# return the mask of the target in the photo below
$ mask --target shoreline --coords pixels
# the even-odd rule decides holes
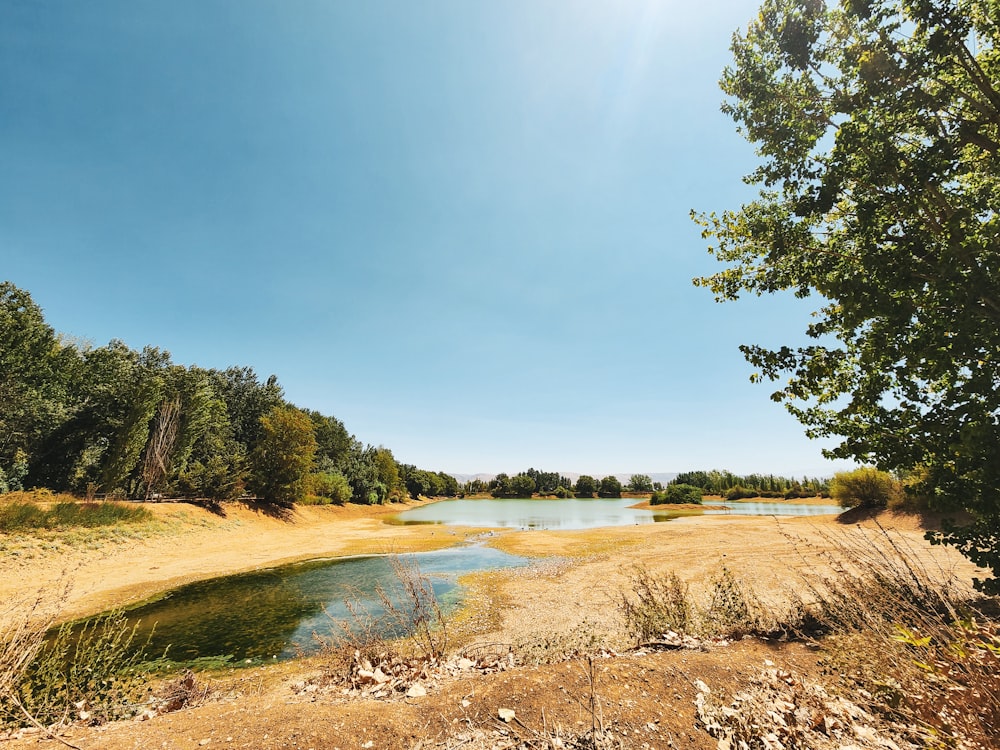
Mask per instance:
[[[397,525],[385,522],[386,517],[433,501],[414,501],[386,506],[297,506],[282,517],[238,504],[227,504],[219,516],[199,506],[164,502],[147,506],[158,520],[150,526],[103,538],[59,542],[59,535],[0,535],[0,600],[14,603],[41,595],[46,602],[58,598],[58,620],[79,619],[116,607],[137,605],[190,582],[317,559],[437,550],[457,545],[490,529],[483,527],[455,527],[440,525]],[[618,558],[625,551],[645,559],[658,549],[655,557],[680,569],[704,567],[695,560],[727,558],[734,563],[745,555],[740,550],[788,542],[774,537],[777,529],[811,537],[837,533],[848,520],[826,515],[782,518],[776,525],[772,517],[701,515],[708,505],[681,508],[677,518],[669,523],[582,530],[534,530],[530,532],[498,529],[488,545],[511,553],[534,558],[561,557],[577,564],[598,557]],[[922,523],[918,517],[889,514],[879,520],[922,540]],[[770,562],[754,554],[747,564],[771,566]],[[53,593],[68,588],[64,596]]]

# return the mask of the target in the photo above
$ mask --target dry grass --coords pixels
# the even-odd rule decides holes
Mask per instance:
[[[713,696],[706,685],[700,707],[705,727],[734,747],[772,747],[771,741],[805,747],[824,747],[835,735],[866,748],[865,735],[887,738],[898,744],[984,750],[1000,746],[1000,633],[996,620],[996,601],[980,599],[971,588],[940,567],[927,567],[899,537],[881,529],[877,535],[847,533],[827,541],[829,574],[806,573],[790,584],[781,604],[764,604],[748,585],[723,567],[701,600],[695,599],[675,575],[660,580],[642,568],[636,570],[631,591],[622,593],[619,604],[631,634],[639,641],[654,640],[675,633],[730,638],[748,635],[808,638],[822,648],[828,676],[821,684],[803,684],[791,675],[768,674],[728,701]],[[784,706],[777,713],[767,706]]]
[[[394,555],[390,559],[396,582],[391,588],[377,586],[374,593],[378,605],[372,608],[364,603],[366,598],[361,591],[344,602],[351,616],[346,620],[334,620],[337,635],[332,638],[317,636],[323,647],[320,659],[325,665],[323,681],[349,685],[356,688],[366,685],[384,686],[387,691],[405,691],[422,677],[426,677],[430,668],[438,664],[445,654],[448,642],[448,625],[429,578],[421,573],[416,563]]]

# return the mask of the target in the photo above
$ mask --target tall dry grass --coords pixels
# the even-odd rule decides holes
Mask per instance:
[[[724,568],[700,598],[693,596],[676,575],[660,577],[638,568],[629,591],[621,593],[619,604],[630,632],[639,641],[655,639],[671,632],[723,637],[757,635],[809,639],[821,648],[827,675],[817,694],[838,695],[882,723],[896,739],[907,738],[915,746],[988,750],[1000,747],[1000,633],[997,600],[982,597],[944,567],[928,562],[899,536],[880,528],[876,533],[847,533],[825,539],[823,563],[790,579],[781,603],[763,603],[748,583]],[[762,748],[774,727],[762,722],[749,692],[733,704],[710,714],[720,737],[746,742],[757,733]]]

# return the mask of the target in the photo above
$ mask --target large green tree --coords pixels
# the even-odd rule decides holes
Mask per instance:
[[[271,503],[288,505],[304,497],[307,489],[306,480],[312,468],[317,446],[312,422],[307,414],[292,406],[278,406],[260,418],[260,436],[250,456],[250,488],[261,498]]]
[[[841,439],[828,453],[897,471],[919,470],[924,490],[940,509],[963,507],[973,512],[976,524],[945,536],[977,562],[1000,572],[1000,169],[1000,3],[996,0],[846,0],[836,5],[817,0],[765,0],[758,17],[733,42],[734,64],[725,71],[720,85],[729,97],[723,107],[755,145],[762,162],[746,181],[760,188],[758,197],[735,211],[697,216],[724,270],[695,282],[709,287],[720,301],[787,290],[819,301],[807,330],[813,345],[775,350],[747,345],[742,349],[761,377],[784,381],[772,398],[785,404],[813,436]],[[1000,587],[995,578],[983,586]]]
[[[0,492],[19,487],[46,436],[64,422],[67,416],[66,403],[66,389],[73,370],[79,363],[79,355],[74,347],[65,345],[45,322],[41,308],[35,303],[28,292],[5,280],[0,283]]]

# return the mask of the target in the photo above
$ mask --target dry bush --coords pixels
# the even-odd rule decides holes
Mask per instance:
[[[31,718],[24,710],[20,700],[19,689],[27,672],[44,644],[46,632],[51,626],[65,596],[66,586],[58,586],[54,589],[59,592],[55,597],[41,592],[30,598],[25,597],[6,602],[0,610],[0,726],[18,724]]]
[[[154,714],[171,712],[203,703],[212,691],[210,685],[200,683],[192,670],[188,669],[179,676],[162,684],[156,692],[151,701],[150,713]]]
[[[645,568],[638,566],[633,570],[631,594],[621,593],[617,602],[625,619],[629,633],[641,642],[657,638],[670,631],[683,635],[691,632],[695,624],[694,608],[690,600],[689,588],[673,571],[661,579]]]
[[[688,586],[673,572],[661,578],[638,565],[633,572],[631,590],[620,592],[618,602],[628,633],[640,644],[659,640],[670,634],[716,638],[738,638],[749,635],[773,637],[801,631],[809,620],[808,614],[797,597],[789,597],[787,603],[766,605],[751,587],[723,565],[711,580],[708,588],[700,600],[693,597]]]
[[[714,694],[707,685],[699,680],[694,683],[698,691],[695,702],[699,723],[711,735],[719,740],[719,747],[761,750],[776,750],[780,748],[808,748],[812,750],[839,750],[852,747],[857,750],[918,749],[905,728],[892,727],[847,698],[833,695],[820,684],[803,680],[798,676],[767,663],[765,669],[728,700]]]
[[[333,637],[316,636],[322,646],[322,659],[325,663],[325,680],[361,687],[367,685],[384,686],[387,691],[405,690],[411,684],[427,674],[429,668],[437,664],[445,654],[448,641],[447,622],[428,577],[421,573],[416,563],[395,556],[390,559],[396,583],[388,589],[378,585],[375,590],[379,613],[374,613],[365,604],[361,592],[344,602],[350,614],[349,620],[334,620],[337,635]]]
[[[622,594],[622,609],[631,632],[641,640],[673,628],[677,622],[688,622],[688,633],[720,636],[789,634],[819,640],[828,674],[822,684],[805,686],[772,674],[733,697],[730,703],[703,703],[703,723],[733,747],[770,748],[769,738],[802,747],[825,747],[819,735],[831,738],[835,728],[860,747],[879,746],[878,737],[890,737],[902,745],[983,750],[1000,746],[1000,627],[986,612],[996,613],[997,601],[980,599],[970,586],[939,566],[925,565],[902,538],[883,529],[871,535],[862,531],[824,540],[823,567],[814,567],[789,586],[785,604],[765,606],[749,587],[726,569],[712,582],[705,605],[693,602],[675,576],[657,582],[644,570],[634,578],[634,591]],[[787,717],[766,708],[779,703],[787,709]],[[872,746],[861,740],[874,737]]]
[[[940,566],[925,565],[903,539],[881,528],[876,536],[856,534],[828,541],[834,551],[827,557],[833,573],[804,577],[814,602],[813,613],[831,634],[823,642],[827,662],[842,690],[893,722],[914,726],[926,741],[948,747],[987,749],[1000,746],[1000,643],[996,621],[987,613],[996,611],[996,600],[982,599],[968,585]]]

